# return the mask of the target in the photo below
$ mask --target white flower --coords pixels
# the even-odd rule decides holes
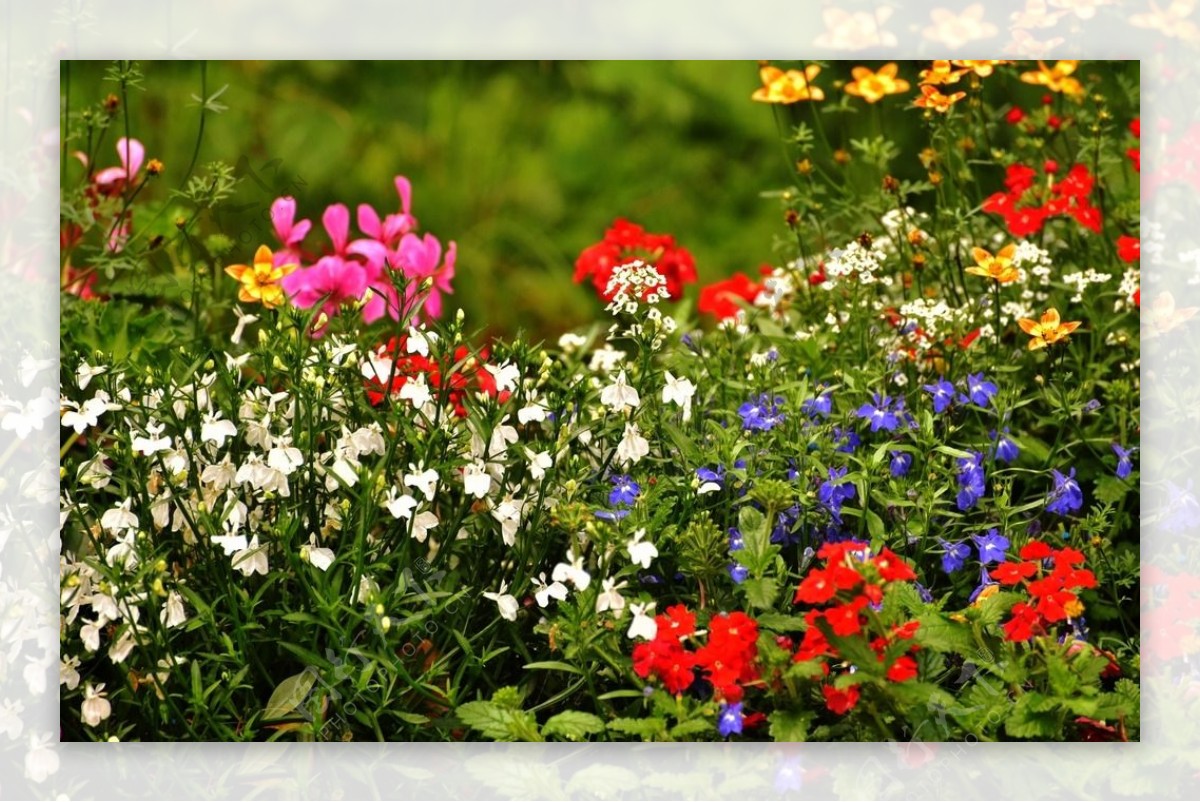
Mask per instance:
[[[499,366],[489,365],[485,365],[485,369],[489,371],[494,377],[496,385],[498,391],[511,391],[515,389],[516,383],[521,377],[520,370],[515,366],[507,362]]]
[[[25,709],[23,703],[19,700],[14,700],[6,698],[3,704],[0,704],[0,733],[6,734],[10,741],[20,737],[24,727],[23,714]]]
[[[357,470],[345,459],[336,459],[329,469],[329,473],[337,479],[332,479],[332,487],[327,480],[327,486],[331,491],[337,487],[337,480],[339,479],[349,487],[355,486],[358,481]]]
[[[628,421],[625,426],[623,438],[617,447],[616,460],[625,465],[636,462],[649,454],[649,443],[645,438],[641,437],[637,424]]]
[[[135,436],[131,438],[131,444],[134,451],[146,456],[171,448],[172,440],[171,436],[163,437],[157,437],[164,431],[165,425],[152,421],[146,425],[147,436]]]
[[[74,690],[78,685],[81,679],[77,669],[80,667],[80,659],[75,656],[63,656],[60,661],[60,684],[66,685],[68,690]]]
[[[640,404],[640,399],[636,389],[627,384],[625,371],[621,370],[614,382],[603,389],[600,398],[602,404],[616,411],[622,411],[626,408],[635,408]]]
[[[303,464],[303,456],[301,451],[290,444],[290,439],[281,437],[267,454],[267,466],[286,475],[290,475]]]
[[[101,389],[93,398],[86,400],[78,410],[70,409],[61,416],[61,425],[73,428],[77,434],[82,434],[86,429],[96,425],[100,415],[109,410],[119,409],[118,405],[111,403],[107,394]],[[66,402],[73,407],[73,402]]]
[[[427,540],[428,530],[437,527],[440,522],[436,514],[431,511],[424,511],[415,516],[412,521],[412,537],[420,543],[424,543]]]
[[[31,733],[30,740],[30,748],[25,757],[25,775],[31,780],[36,783],[44,782],[49,776],[57,772],[60,766],[60,758],[54,750],[54,736],[50,733],[41,734]]]
[[[652,560],[658,556],[658,550],[651,542],[642,540],[646,533],[645,528],[640,528],[634,532],[633,539],[627,543],[626,548],[633,563],[641,565],[643,569],[648,569]]]
[[[269,571],[268,560],[265,546],[260,546],[257,534],[250,539],[248,546],[244,549],[235,553],[232,557],[232,566],[242,572],[245,577],[257,572],[265,576]]]
[[[539,482],[544,476],[547,470],[552,467],[552,459],[547,451],[541,451],[536,454],[526,447],[524,450],[529,463],[529,469],[531,478]]]
[[[409,468],[410,472],[403,477],[404,484],[420,491],[428,501],[432,501],[435,495],[439,477],[438,473],[435,469],[420,470],[421,466],[415,466],[410,463]]]
[[[431,342],[436,341],[437,337],[435,333],[431,332],[426,332],[410,326],[405,346],[408,353],[417,353],[425,357],[429,356]]]
[[[134,629],[134,624],[131,624],[125,628],[122,634],[114,644],[109,648],[108,655],[111,661],[115,664],[120,664],[127,658],[136,644]]]
[[[323,547],[317,547],[317,542],[315,534],[309,536],[309,544],[301,547],[301,558],[322,571],[327,571],[331,565],[335,558],[335,554],[331,549]]]
[[[139,560],[135,549],[136,531],[132,529],[126,529],[124,536],[109,548],[106,554],[106,562],[110,567],[120,563],[124,569],[129,570],[137,567]]]
[[[54,398],[53,394],[48,390],[23,405],[19,402],[11,400],[5,400],[3,404],[11,408],[0,420],[0,429],[14,431],[20,439],[24,440],[34,428],[41,432],[44,420],[52,415],[55,409]]]
[[[691,402],[696,390],[695,385],[687,378],[676,378],[668,370],[665,374],[665,385],[662,392],[662,399],[664,403],[674,403],[683,408],[683,421],[689,420],[691,415]]]
[[[85,684],[85,698],[82,704],[82,720],[90,726],[94,727],[111,715],[111,704],[103,695],[104,683],[93,686],[90,682]]]
[[[568,588],[560,581],[554,581],[549,584],[546,583],[544,571],[534,581],[537,588],[534,593],[535,599],[540,607],[546,607],[551,598],[561,601],[565,600],[568,595]]]
[[[522,500],[514,499],[510,492],[497,504],[493,508],[491,512],[492,516],[501,523],[502,535],[503,542],[509,546],[515,545],[515,538],[524,504]]]
[[[465,467],[463,477],[464,489],[466,493],[477,498],[484,498],[490,490],[492,482],[491,476],[487,472],[482,461],[477,460]]]
[[[225,440],[236,435],[237,431],[236,427],[232,421],[222,419],[219,412],[206,414],[201,427],[201,442],[213,442],[218,448],[222,447]]]
[[[607,578],[602,581],[602,591],[596,600],[596,612],[600,613],[611,610],[616,618],[626,607],[626,601],[618,591],[628,584],[623,581],[618,584],[615,579]]]
[[[501,616],[509,621],[515,621],[519,607],[519,602],[515,597],[507,593],[508,586],[507,582],[502,581],[498,592],[494,593],[490,592],[484,592],[482,597],[492,600],[496,602]]]
[[[523,425],[533,422],[541,422],[545,420],[548,410],[542,405],[535,401],[531,401],[525,406],[517,411],[518,422]]]
[[[31,353],[26,352],[19,363],[18,374],[22,386],[29,387],[40,372],[55,367],[56,363],[55,359],[37,359]],[[98,375],[107,369],[101,366],[86,379],[90,381],[91,375]],[[80,389],[86,389],[86,381],[80,385]],[[86,362],[81,364],[81,369],[86,366]]]
[[[632,639],[642,637],[648,640],[654,640],[657,634],[657,624],[655,618],[651,614],[655,607],[655,602],[649,602],[644,604],[636,603],[631,604],[630,608],[633,615],[633,619],[627,633],[628,637]]]
[[[514,426],[505,424],[509,416],[505,416],[494,428],[489,443],[489,457],[493,459],[502,455],[506,452],[509,444],[514,443],[518,440],[518,434]]]
[[[248,544],[247,538],[243,535],[228,535],[224,536],[212,536],[211,541],[223,549],[225,556],[230,556],[246,549]]]
[[[235,345],[240,343],[244,330],[246,326],[259,320],[258,316],[246,313],[241,310],[237,304],[234,304],[233,308],[238,320],[234,331],[230,338],[230,342]]]
[[[560,336],[557,342],[558,346],[564,353],[569,354],[583,347],[587,342],[587,337],[569,332]]]
[[[419,374],[415,377],[409,377],[400,389],[398,395],[399,399],[409,401],[414,408],[420,409],[433,400],[424,374]]]
[[[569,581],[580,591],[586,590],[590,583],[591,577],[583,567],[583,557],[575,557],[572,550],[568,548],[567,555],[567,562],[560,562],[554,567],[551,579],[557,582]]]
[[[384,504],[394,518],[399,519],[403,518],[407,519],[411,518],[412,512],[419,504],[412,496],[407,494],[401,495],[397,495],[396,488],[389,488],[389,494]]]
[[[100,633],[102,628],[108,623],[108,619],[103,616],[99,616],[95,621],[86,622],[80,627],[80,638],[88,652],[94,652],[98,650],[100,641]]]
[[[121,504],[108,510],[102,515],[100,523],[103,529],[110,532],[118,532],[122,530],[136,530],[138,526],[138,518],[131,510],[132,498],[126,498]]]
[[[168,628],[172,628],[180,625],[186,622],[187,617],[182,596],[178,591],[171,591],[161,609],[160,614],[160,621]]]

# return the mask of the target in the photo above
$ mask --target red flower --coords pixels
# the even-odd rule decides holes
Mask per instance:
[[[1028,543],[1020,549],[1019,556],[1024,560],[1035,560],[1044,559],[1052,556],[1053,552],[1049,545],[1044,542],[1035,540]]]
[[[1131,161],[1136,172],[1140,172],[1140,148],[1136,147],[1127,150],[1126,153],[1128,157]]]
[[[886,673],[886,678],[894,682],[903,682],[915,678],[918,674],[918,667],[916,662],[912,657],[905,655],[896,660]]]
[[[1006,121],[1012,125],[1017,125],[1026,117],[1025,112],[1018,106],[1013,106],[1006,115]]]
[[[1126,235],[1119,236],[1116,244],[1118,257],[1126,262],[1131,263],[1140,260],[1140,238]]]
[[[590,276],[597,293],[605,300],[611,300],[614,293],[607,288],[615,267],[636,260],[640,260],[654,267],[665,279],[669,297],[676,300],[681,296],[684,284],[695,282],[697,278],[693,257],[688,251],[677,246],[673,236],[648,233],[640,226],[619,217],[606,232],[602,241],[584,249],[575,263],[574,279],[577,284]]]
[[[1140,139],[1140,118],[1134,118],[1129,125],[1129,129],[1132,134],[1136,138]]]
[[[1019,602],[1012,607],[1012,618],[1002,626],[1007,640],[1018,642],[1026,641],[1033,637],[1034,633],[1033,627],[1037,622],[1038,617],[1036,611],[1029,605],[1023,602]]]
[[[844,689],[837,689],[829,685],[823,685],[822,690],[827,708],[838,715],[843,715],[855,707],[859,699],[860,694],[857,686],[850,686]]]
[[[1033,186],[1037,173],[1033,168],[1019,164],[1013,164],[1008,167],[1006,173],[1005,184],[1011,193],[1018,195]]]
[[[742,273],[736,273],[731,278],[701,287],[699,302],[697,307],[700,312],[711,314],[719,320],[723,320],[735,317],[740,308],[736,301],[740,300],[751,304],[764,287]]]
[[[1015,563],[1005,561],[990,572],[990,576],[1002,585],[1015,585],[1037,573],[1037,564],[1029,562]]]
[[[860,596],[849,603],[834,606],[825,611],[825,618],[835,635],[842,636],[847,636],[859,633],[863,627],[860,614],[861,609],[867,605],[869,600],[864,596]]]
[[[676,604],[666,609],[665,613],[655,616],[659,634],[666,633],[679,640],[695,633],[695,616],[683,604]]]
[[[920,621],[915,620],[893,627],[893,636],[899,639],[910,639],[914,637],[920,625]]]
[[[836,586],[824,569],[812,569],[798,587],[794,599],[794,603],[803,602],[814,605],[823,603],[833,598],[837,590]]]
[[[895,581],[916,580],[917,576],[911,567],[889,549],[885,547],[873,560],[875,566],[879,569],[881,577],[886,581]]]

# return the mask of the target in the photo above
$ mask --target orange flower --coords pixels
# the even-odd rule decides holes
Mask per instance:
[[[789,104],[805,100],[819,101],[824,99],[823,91],[810,83],[820,71],[820,67],[816,65],[809,65],[803,71],[797,70],[784,71],[770,65],[760,68],[760,75],[763,85],[753,93],[752,100],[761,102]]]
[[[252,265],[232,265],[225,268],[226,273],[240,282],[238,298],[245,303],[260,302],[267,308],[273,308],[282,304],[287,299],[280,283],[282,278],[297,269],[297,264],[274,265],[272,251],[264,244],[258,248]]]
[[[936,86],[957,83],[968,70],[963,69],[954,70],[949,60],[934,60],[930,69],[920,71],[920,80],[922,84]]]
[[[1080,81],[1072,76],[1080,61],[1075,60],[1060,60],[1050,69],[1043,61],[1038,60],[1039,70],[1026,72],[1021,75],[1021,80],[1027,83],[1044,86],[1051,91],[1060,92],[1069,96],[1082,96],[1085,91]]]
[[[953,64],[966,70],[974,72],[978,77],[983,78],[990,76],[993,72],[995,66],[1013,63],[1008,60],[954,60]]]
[[[1044,348],[1066,340],[1070,334],[1080,326],[1080,322],[1062,322],[1058,311],[1054,308],[1050,308],[1041,315],[1040,321],[1036,322],[1030,319],[1023,318],[1018,320],[1018,324],[1024,332],[1032,337],[1028,347],[1032,350]]]
[[[898,66],[895,62],[884,65],[877,73],[865,67],[856,67],[852,69],[853,81],[846,84],[845,91],[852,95],[861,97],[869,103],[874,103],[891,94],[903,93],[910,89],[910,85],[907,80],[897,78]]]
[[[920,87],[922,96],[914,100],[914,106],[936,111],[944,114],[948,112],[951,106],[966,96],[965,92],[961,91],[946,95],[942,94],[935,86],[925,84]]]
[[[998,251],[995,256],[986,250],[978,247],[972,249],[972,256],[976,262],[976,266],[966,268],[965,272],[992,279],[1001,284],[1012,283],[1020,278],[1020,271],[1012,265],[1012,258],[1015,252],[1015,245],[1011,243]]]

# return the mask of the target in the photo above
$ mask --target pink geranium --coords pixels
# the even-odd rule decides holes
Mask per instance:
[[[99,192],[106,195],[113,196],[121,194],[127,186],[133,183],[144,160],[145,154],[144,146],[136,139],[122,137],[117,141],[116,148],[122,166],[106,168],[94,175],[93,182]]]

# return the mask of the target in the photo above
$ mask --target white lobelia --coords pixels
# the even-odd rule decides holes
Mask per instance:
[[[438,471],[431,469],[422,470],[423,465],[415,465],[409,463],[409,472],[404,475],[403,480],[405,485],[420,491],[428,501],[433,501],[439,479]]]
[[[309,544],[301,547],[300,554],[302,559],[308,562],[315,567],[322,571],[327,571],[332,564],[335,558],[335,554],[331,549],[324,547],[317,547],[316,534],[311,534],[309,540]]]
[[[641,565],[643,569],[648,569],[652,560],[658,556],[658,551],[654,544],[643,539],[646,534],[645,528],[640,528],[634,532],[633,538],[626,545],[626,549],[633,563]]]
[[[104,696],[104,683],[93,686],[90,682],[85,684],[85,697],[81,707],[81,716],[83,721],[90,726],[95,727],[111,715],[111,704]]]
[[[540,481],[544,476],[546,472],[553,464],[552,459],[547,451],[542,451],[535,454],[529,448],[524,448],[525,455],[529,462],[529,467],[530,477],[536,481]]]
[[[536,587],[534,595],[539,606],[543,608],[547,606],[551,598],[561,601],[565,600],[568,595],[568,588],[560,581],[554,581],[549,584],[546,583],[545,573],[541,572],[537,578],[533,580]]]
[[[566,558],[568,562],[560,562],[554,568],[552,574],[552,580],[557,582],[570,581],[579,591],[586,590],[591,580],[590,574],[583,568],[583,558],[574,556],[573,550],[568,549]]]
[[[512,595],[507,593],[508,585],[507,581],[502,581],[498,592],[484,592],[482,597],[492,600],[496,602],[501,616],[508,621],[515,621],[519,607],[519,601]]]
[[[615,617],[619,617],[626,605],[626,601],[619,591],[628,585],[624,580],[619,583],[613,578],[607,578],[602,581],[602,589],[596,601],[596,612],[601,613],[607,611],[611,611]]]
[[[256,573],[266,576],[269,570],[268,559],[265,546],[260,546],[257,534],[250,539],[246,548],[232,555],[232,566],[242,572],[246,577]]]
[[[616,411],[620,412],[628,408],[635,408],[641,403],[637,390],[627,383],[625,371],[621,370],[612,384],[609,385],[602,390],[600,398],[602,404]]]
[[[419,505],[415,498],[408,494],[398,495],[395,487],[390,487],[388,493],[388,495],[383,504],[395,519],[411,519],[412,511]]]
[[[677,378],[667,371],[664,378],[666,382],[662,392],[662,399],[664,403],[675,403],[683,409],[683,421],[690,420],[692,399],[696,391],[695,385],[687,378]]]
[[[477,460],[464,467],[463,477],[464,491],[478,499],[486,496],[491,489],[492,479],[481,460]]]
[[[630,608],[633,618],[626,635],[632,639],[642,637],[648,640],[654,640],[657,634],[657,622],[652,614],[655,607],[655,601],[645,603],[631,603]]]
[[[621,464],[626,465],[637,462],[649,453],[649,442],[640,435],[640,431],[636,423],[626,422],[623,437],[617,448],[616,458]]]

